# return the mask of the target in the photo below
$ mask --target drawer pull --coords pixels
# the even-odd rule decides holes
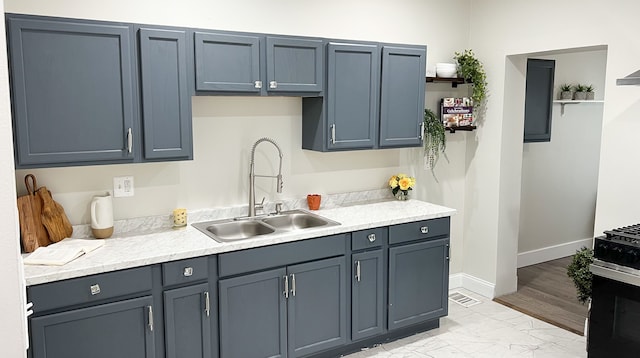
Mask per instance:
[[[376,241],[376,237],[375,233],[371,233],[373,234],[369,234],[367,237],[369,241],[370,242],[372,243]]]
[[[97,284],[93,285],[91,285],[90,288],[91,295],[96,295],[101,293],[101,290],[99,285]]]
[[[193,274],[193,268],[191,267],[185,267],[183,271],[183,276],[188,277],[192,276]]]
[[[430,231],[429,230],[428,226],[422,226],[420,229],[420,230],[422,234],[426,234]]]

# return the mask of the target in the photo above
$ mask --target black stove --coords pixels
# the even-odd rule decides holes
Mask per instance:
[[[594,245],[594,258],[607,262],[614,263],[623,266],[640,269],[640,224],[639,224],[619,228],[604,232],[605,236],[596,237]]]

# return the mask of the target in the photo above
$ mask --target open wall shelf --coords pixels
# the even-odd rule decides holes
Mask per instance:
[[[565,110],[565,105],[570,104],[592,103],[604,103],[604,101],[602,100],[554,100],[553,103],[556,104],[560,104],[561,106],[561,116],[564,116]]]
[[[445,127],[445,130],[451,132],[449,133],[454,133],[457,131],[472,131],[476,129],[477,128],[475,125],[472,125],[468,126],[459,126]]]
[[[438,77],[426,77],[426,82],[429,83],[451,83],[452,88],[458,88],[456,87],[460,84],[472,83],[471,82],[467,82],[464,78],[454,77],[456,78]]]

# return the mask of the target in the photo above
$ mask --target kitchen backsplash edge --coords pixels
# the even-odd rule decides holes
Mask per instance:
[[[172,213],[164,215],[131,218],[114,221],[114,236],[123,236],[151,232],[159,230],[165,230],[173,226]],[[325,209],[386,200],[394,200],[389,189],[376,189],[372,190],[322,195],[321,209]],[[247,215],[247,204],[238,206],[214,208],[210,209],[187,210],[188,225],[198,222],[238,217]],[[282,200],[282,210],[308,209],[306,197],[302,198]],[[73,238],[85,238],[92,237],[90,224],[73,225]],[[275,202],[265,203],[265,212],[270,213],[275,211]]]

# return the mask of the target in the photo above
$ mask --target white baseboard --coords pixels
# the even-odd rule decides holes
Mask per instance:
[[[493,299],[495,294],[495,284],[478,278],[465,273],[457,273],[449,276],[449,289],[463,288],[481,295],[488,298]]]
[[[585,239],[557,245],[535,250],[519,253],[517,259],[517,267],[519,268],[536,264],[572,255],[578,250],[583,247],[591,248],[593,244],[593,239],[589,238],[590,239]]]

